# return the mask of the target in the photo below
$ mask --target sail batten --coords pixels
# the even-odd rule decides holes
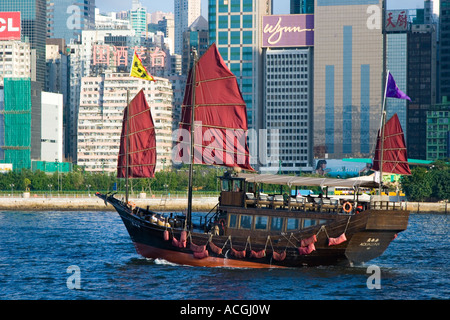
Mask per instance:
[[[408,162],[406,145],[402,128],[397,115],[395,113],[384,126],[384,140],[381,144],[381,130],[379,130],[373,165],[372,169],[376,171],[382,170],[383,173],[410,175],[411,173]],[[381,166],[381,160],[382,162],[382,169]]]
[[[126,178],[128,169],[128,178],[153,178],[156,165],[156,141],[154,125],[149,106],[146,100],[144,90],[140,91],[124,110],[122,129],[117,169],[117,178]]]
[[[247,133],[248,129],[246,105],[244,101],[235,76],[228,68],[219,53],[215,44],[212,44],[195,65],[195,72],[191,70],[189,74],[182,106],[182,112],[180,127],[190,133],[192,124],[191,113],[194,106],[194,153],[191,158],[189,146],[191,137],[178,138],[176,158],[179,162],[188,162],[193,158],[194,164],[220,165],[230,167],[239,167],[246,170],[254,171],[250,164],[250,155],[247,143]],[[193,102],[192,96],[196,96]],[[193,84],[195,90],[193,94]]]

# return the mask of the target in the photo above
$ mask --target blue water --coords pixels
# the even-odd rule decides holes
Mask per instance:
[[[383,255],[363,266],[349,267],[321,267],[283,270],[273,269],[262,270],[190,267],[172,265],[163,261],[149,261],[137,255],[124,226],[116,212],[0,212],[0,300],[77,300],[81,299],[94,300],[179,300],[183,299],[216,300],[287,300],[324,299],[349,300],[420,299],[450,299],[450,258],[449,216],[440,214],[411,214],[408,230],[398,236]],[[366,273],[369,265],[380,267],[380,289],[368,289],[367,282],[372,273]],[[69,266],[78,266],[80,273],[79,289],[69,289],[67,279],[75,274],[67,271]]]

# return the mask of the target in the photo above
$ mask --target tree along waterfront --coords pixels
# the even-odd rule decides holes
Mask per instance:
[[[88,193],[113,191],[124,192],[125,188],[125,180],[116,178],[116,173],[93,173],[85,171],[79,166],[74,166],[74,171],[67,173],[57,173],[47,174],[41,171],[34,171],[23,169],[19,171],[13,171],[0,175],[0,190],[13,193],[27,191],[38,193],[62,193],[77,192]],[[442,161],[437,161],[430,168],[420,167],[413,167],[411,176],[402,176],[399,187],[407,196],[408,201],[441,201],[450,199],[450,165]],[[159,194],[163,193],[182,194],[186,192],[188,187],[188,171],[185,166],[178,169],[173,169],[156,172],[154,179],[131,179],[131,193],[143,192]],[[194,166],[194,184],[196,192],[220,192],[220,187],[218,177],[224,173],[225,168],[215,167]],[[279,186],[263,185],[264,191],[270,193],[273,189],[279,191]],[[320,187],[310,187],[316,193],[320,192]],[[395,192],[396,186],[388,185],[391,190]]]
[[[34,171],[23,169],[19,171],[13,171],[0,175],[0,190],[13,193],[19,191],[42,192],[80,192],[113,191],[121,192],[125,190],[125,180],[116,178],[116,173],[95,173],[84,171],[82,167],[74,166],[74,171],[67,173],[60,173],[56,172],[48,174],[38,170]],[[184,168],[156,172],[154,179],[130,179],[130,186],[133,192],[177,192],[186,192],[188,183],[188,171]],[[223,170],[218,168],[203,168],[199,166],[195,168],[194,175],[194,182],[198,186],[197,190],[202,191],[217,191],[219,187],[217,176],[223,174]]]

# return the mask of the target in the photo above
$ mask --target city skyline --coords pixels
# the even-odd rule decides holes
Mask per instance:
[[[100,12],[110,12],[126,10],[130,10],[132,5],[132,0],[122,1],[124,0],[96,0],[96,5]],[[140,0],[142,6],[146,7],[149,13],[158,11],[167,12],[174,12],[174,0],[165,1],[145,0]],[[424,0],[387,0],[387,5],[388,9],[410,9],[423,8]],[[274,4],[274,14],[289,14],[290,6],[290,0],[273,0]],[[202,14],[207,20],[207,0],[202,0]],[[434,3],[439,3],[440,2],[435,0]],[[436,7],[434,11],[436,13]]]

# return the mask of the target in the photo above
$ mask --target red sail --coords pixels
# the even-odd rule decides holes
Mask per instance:
[[[233,167],[239,167],[246,170],[254,171],[250,164],[249,149],[247,143],[247,115],[246,106],[238,86],[236,78],[228,68],[219,53],[214,43],[203,55],[196,64],[195,95],[195,100],[193,104],[192,79],[193,69],[189,73],[184,97],[178,142],[176,158],[179,162],[190,163],[191,108],[194,104],[195,127],[194,134],[194,164],[219,165]]]
[[[383,164],[382,167],[382,172],[386,173],[410,175],[411,173],[408,163],[407,152],[403,131],[397,115],[396,113],[385,125],[384,132],[384,139],[382,157]],[[378,137],[372,169],[376,171],[380,171],[381,143],[381,134],[379,129]]]
[[[125,108],[124,112],[118,163],[117,169],[118,169],[117,178],[126,178],[126,169],[127,163],[125,154],[128,153],[128,178],[141,178],[154,177],[156,162],[156,141],[154,125],[149,107],[146,100],[145,95],[142,89],[129,104],[129,108]],[[126,139],[128,123],[129,124],[128,139]],[[127,140],[129,144],[127,152]],[[129,121],[127,121],[127,114],[129,117]]]

